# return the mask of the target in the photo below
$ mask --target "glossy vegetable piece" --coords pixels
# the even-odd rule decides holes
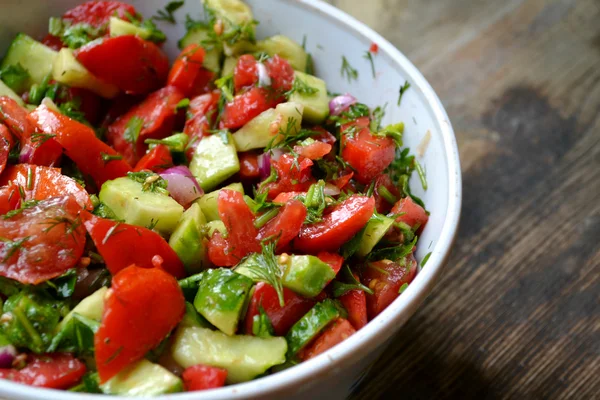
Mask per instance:
[[[304,361],[315,357],[321,354],[347,339],[350,336],[357,331],[347,319],[339,318],[330,325],[307,347],[301,352],[300,358]]]
[[[276,35],[258,42],[257,45],[258,49],[265,52],[271,56],[277,55],[282,58],[288,61],[292,68],[298,71],[305,71],[307,63],[308,55],[301,45],[284,35]]]
[[[298,145],[294,146],[294,151],[302,156],[312,160],[317,160],[322,158],[331,152],[333,145],[319,141],[315,141],[309,144],[301,146]]]
[[[86,372],[86,365],[68,353],[53,353],[55,354],[33,355],[27,356],[27,363],[25,367],[19,370],[13,369],[0,369],[0,378],[10,380],[19,383],[35,386],[54,389],[67,389],[77,383]]]
[[[192,173],[196,178],[202,189],[206,191],[212,190],[224,181],[239,171],[240,167],[236,148],[230,133],[216,134],[204,138],[197,146],[191,161],[189,168]]]
[[[84,23],[89,24],[95,27],[101,27],[109,22],[110,17],[116,16],[122,19],[128,19],[128,15],[135,16],[137,13],[136,9],[131,5],[117,1],[88,1],[67,11],[62,17],[63,20],[68,21],[72,24]]]
[[[148,151],[136,164],[133,170],[136,172],[144,170],[148,170],[154,172],[161,172],[173,166],[173,161],[171,153],[167,146],[163,144],[159,144]]]
[[[0,96],[0,122],[6,125],[10,131],[17,139],[21,139],[23,136],[28,137],[34,132],[34,128],[27,119],[27,110],[16,102],[14,99],[6,96]]]
[[[338,298],[348,313],[348,320],[357,331],[366,325],[368,321],[367,315],[366,298],[365,292],[361,290],[355,289],[348,292],[340,297]]]
[[[294,70],[288,61],[276,54],[266,61],[264,64],[268,73],[271,83],[271,88],[276,91],[283,92],[291,90],[295,77]]]
[[[218,207],[218,201],[219,195],[221,190],[231,190],[239,192],[243,195],[244,191],[243,186],[239,183],[233,183],[222,188],[209,193],[204,194],[197,202],[200,206],[204,215],[209,222],[211,221],[220,220],[219,212]]]
[[[0,123],[0,175],[4,170],[8,161],[10,151],[14,145],[14,140],[12,135],[8,129],[4,124]]]
[[[92,239],[111,274],[115,275],[122,270],[132,264],[136,265],[140,268],[153,268],[159,264],[163,270],[178,278],[182,278],[186,275],[184,268],[177,255],[163,238],[157,233],[145,228],[121,223],[97,217],[84,211],[83,216],[85,228]]]
[[[227,370],[222,368],[212,367],[200,364],[198,365],[192,366],[185,369],[182,375],[184,386],[186,391],[196,391],[216,388],[224,386],[227,376]]]
[[[308,255],[294,255],[284,258],[285,262],[281,263],[282,259],[280,256],[280,265],[284,270],[282,280],[282,285],[305,297],[313,298],[320,294],[327,284],[334,279],[336,274],[329,264],[314,256]]]
[[[89,210],[93,209],[89,196],[85,189],[73,179],[61,174],[60,169],[26,164],[17,164],[19,165],[10,166],[0,178],[0,185],[12,184],[21,187],[21,191],[25,194],[24,200],[41,200],[68,195],[73,197],[81,206]]]
[[[277,161],[272,164],[276,171],[278,178],[276,182],[270,183],[266,186],[269,192],[268,199],[273,199],[282,192],[306,192],[315,181],[311,172],[312,161],[306,158],[300,156],[297,160],[290,154],[284,154]]]
[[[175,127],[178,112],[176,106],[184,97],[183,93],[175,87],[168,86],[149,95],[139,104],[133,107],[109,126],[107,132],[107,142],[124,157],[126,161],[133,165],[146,153],[147,145],[143,142],[147,139],[161,139],[170,135]]]
[[[343,148],[342,153],[343,159],[350,164],[355,171],[354,178],[361,183],[367,185],[373,180],[377,178],[391,163],[394,159],[396,146],[392,138],[375,136],[366,127],[358,132],[352,135],[347,133],[343,135],[341,143]]]
[[[396,220],[398,222],[403,222],[407,224],[412,228],[418,225],[420,230],[424,227],[427,222],[429,217],[427,213],[420,205],[416,204],[412,198],[409,196],[398,201],[394,206],[391,211],[394,214],[404,214],[397,217]]]
[[[0,275],[27,284],[37,284],[60,275],[77,264],[82,254],[85,241],[85,233],[79,215],[81,207],[72,196],[63,196],[49,199],[23,211],[12,217],[0,219],[0,235],[3,239],[0,243]]]
[[[358,195],[352,195],[341,203],[333,207],[325,214],[320,222],[315,223],[303,226],[299,236],[294,242],[294,248],[304,252],[314,254],[320,251],[335,251],[343,244],[349,240],[359,231],[364,227],[371,217],[374,211],[374,198]]]
[[[97,138],[93,130],[87,126],[73,120],[42,105],[37,108],[29,115],[29,119],[36,124],[43,133],[55,135],[55,139],[64,149],[67,156],[74,161],[83,173],[92,176],[99,188],[107,180],[114,179],[124,175],[132,169],[125,161],[117,159],[105,162],[105,155],[115,156],[117,152]]]
[[[399,295],[400,288],[405,284],[410,284],[416,275],[417,271],[417,263],[413,254],[409,254],[402,263],[399,263],[388,260],[384,260],[370,263],[362,270],[361,282],[374,291],[374,295],[366,294],[368,316],[370,320],[374,318],[392,303]]]
[[[211,129],[217,114],[218,103],[220,96],[220,91],[212,91],[212,92],[200,95],[191,100],[186,114],[187,118],[183,132],[189,136],[189,145],[185,153],[190,160],[198,144],[203,137],[209,135],[209,130]]]
[[[376,210],[381,214],[385,214],[389,213],[392,207],[396,203],[392,200],[397,200],[401,198],[401,194],[397,187],[392,181],[388,174],[383,174],[376,178],[373,194],[376,202]],[[388,193],[385,197],[380,194],[385,193],[386,189]]]
[[[358,249],[355,254],[359,257],[366,257],[386,234],[391,229],[395,219],[380,215],[373,215],[370,219],[365,227],[361,242]]]
[[[185,312],[185,301],[179,285],[173,276],[158,268],[142,268],[132,265],[113,276],[111,288],[106,300],[101,326],[95,337],[95,355],[99,376],[102,383],[113,377],[125,367],[140,359],[150,350],[157,346],[181,320]]]
[[[278,214],[260,229],[257,237],[259,241],[272,237],[277,238],[277,246],[276,251],[283,250],[293,239],[297,237],[302,227],[307,214],[306,206],[300,200],[289,200],[281,209]]]
[[[250,290],[253,285],[253,281],[249,278],[231,271],[228,269],[220,268],[207,270],[203,278],[200,282],[199,288],[194,301],[194,306],[199,313],[204,317],[213,325],[226,334],[232,335],[236,332],[239,320],[241,319],[247,296]]]
[[[17,185],[10,183],[8,185],[0,187],[0,215],[3,215],[9,212],[18,208],[22,200]]]
[[[311,75],[296,70],[294,78],[299,80],[309,87],[316,89],[316,92],[307,92],[305,93],[297,91],[293,93],[289,96],[289,100],[304,105],[304,112],[303,117],[305,121],[311,124],[318,125],[322,124],[329,114],[329,98],[325,81]]]
[[[126,35],[101,39],[88,44],[75,51],[76,59],[94,75],[104,81],[115,85],[128,94],[146,94],[161,87],[166,81],[169,69],[169,62],[167,57],[158,46],[153,43],[132,35]]]
[[[334,320],[340,316],[339,310],[332,299],[327,299],[322,302],[317,304],[295,324],[292,327],[286,335],[286,339],[288,343],[288,358],[293,357],[307,345],[328,325]]]
[[[183,391],[183,383],[181,379],[162,366],[151,362],[145,359],[143,359],[124,368],[117,374],[99,387],[103,393],[111,395],[130,396],[146,396],[150,397],[179,392]]]
[[[177,254],[183,263],[187,273],[190,274],[198,273],[207,268],[209,264],[207,254],[207,241],[203,232],[206,220],[198,204],[194,203],[183,214],[177,226],[169,240],[169,244]]]
[[[253,87],[247,91],[234,97],[234,99],[226,104],[221,118],[220,127],[227,129],[233,129],[241,127],[260,114],[268,109],[276,106],[281,101],[271,94],[267,89],[259,87]]]
[[[175,61],[169,73],[167,84],[176,87],[182,91],[187,97],[193,93],[195,82],[203,66],[203,62],[205,54],[205,50],[198,44],[190,44],[184,48]]]
[[[333,271],[336,276],[341,269],[344,261],[344,258],[340,255],[336,253],[332,253],[323,251],[317,254],[317,257],[322,261],[326,263],[330,266]]]
[[[256,180],[260,177],[260,171],[258,163],[258,155],[253,152],[247,152],[243,153],[238,153],[240,164],[240,179],[245,182],[252,182]]]
[[[312,299],[305,298],[286,288],[283,289],[284,299],[284,307],[280,305],[277,293],[271,285],[260,281],[256,286],[249,303],[244,322],[245,334],[252,334],[253,330],[254,319],[259,316],[261,307],[267,315],[273,327],[276,336],[282,336],[286,334],[291,327],[315,305],[315,301]]]
[[[240,91],[243,87],[254,86],[258,81],[258,63],[254,56],[250,54],[244,54],[238,58],[237,63],[235,67],[233,76],[234,88],[236,92]]]

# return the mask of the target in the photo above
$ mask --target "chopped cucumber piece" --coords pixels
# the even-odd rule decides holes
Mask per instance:
[[[227,230],[224,224],[221,220],[214,220],[216,221],[212,221],[208,222],[206,226],[207,232],[208,237],[210,237],[217,231],[221,233],[221,235],[227,236]]]
[[[165,194],[143,190],[142,184],[127,177],[122,177],[104,183],[99,194],[99,199],[111,209],[118,218],[123,220],[129,224],[147,227],[153,225],[155,230],[165,234],[169,234],[174,231],[185,209],[172,198]]]
[[[71,49],[63,48],[58,53],[58,55],[54,61],[52,72],[53,79],[68,86],[87,89],[105,98],[115,98],[119,93],[119,89],[113,85],[102,81],[93,75],[75,58]]]
[[[220,220],[218,209],[218,203],[217,203],[220,190],[225,189],[233,190],[239,192],[243,194],[244,190],[241,183],[234,183],[217,190],[203,195],[200,199],[196,201],[199,205],[208,222],[213,221]]]
[[[174,393],[183,391],[183,384],[180,378],[179,378],[158,364],[154,364],[147,360],[143,359],[138,362],[125,368],[112,378],[100,386],[103,393],[112,395],[135,396],[155,396],[163,394]]]
[[[253,52],[256,46],[253,43],[255,35],[254,20],[251,10],[247,4],[240,0],[202,0],[208,9],[219,19],[223,22],[224,29],[223,36],[239,36],[239,39],[234,42],[226,41],[224,45],[224,51],[227,56],[236,55]]]
[[[54,62],[59,53],[41,43],[22,33],[19,33],[12,42],[0,66],[0,70],[10,65],[20,64],[30,74],[30,80],[27,86],[29,87],[34,84],[40,84],[44,81],[45,77],[51,73]]]
[[[109,24],[109,28],[110,36],[112,37],[128,35],[132,35],[137,36],[143,39],[148,39],[153,36],[150,30],[140,26],[137,26],[129,22],[116,17],[110,17]]]
[[[294,102],[304,105],[304,110],[303,117],[306,122],[317,125],[322,124],[329,114],[329,99],[327,91],[326,83],[322,80],[311,75],[306,74],[302,72],[296,71],[295,74],[295,79],[299,79],[304,83],[310,87],[318,90],[316,93],[306,94],[295,92],[290,95],[289,100],[290,102]]]
[[[340,316],[340,312],[334,301],[330,299],[327,299],[322,302],[317,304],[297,322],[290,329],[286,336],[288,344],[288,357],[292,358],[313,339],[331,322]]]
[[[203,214],[198,204],[194,203],[189,209],[184,212],[177,226],[173,232],[169,240],[169,244],[177,254],[184,265],[188,274],[194,274],[200,272],[208,267],[209,262],[207,258],[206,239],[203,233],[203,228],[206,223],[206,219]]]
[[[198,145],[193,156],[189,167],[191,171],[204,191],[211,190],[240,170],[240,166],[236,148],[231,134],[228,132],[223,134],[217,133],[204,138]]]
[[[236,132],[233,135],[238,151],[243,152],[254,149],[261,148],[265,148],[269,143],[275,139],[275,142],[280,141],[286,135],[291,135],[295,134],[300,130],[303,117],[304,108],[303,104],[292,102],[278,104],[275,109],[270,109],[265,111],[250,121]],[[278,135],[281,137],[274,138]]]
[[[261,41],[257,42],[258,50],[265,52],[271,56],[278,55],[283,58],[286,59],[295,70],[303,72],[306,70],[308,56],[303,47],[288,37],[283,35],[276,35]]]
[[[197,312],[194,306],[190,303],[186,301],[186,310],[183,318],[178,326],[181,328],[188,327],[193,327],[212,328],[211,324],[201,315]]]
[[[221,70],[222,48],[213,45],[210,49],[202,43],[208,39],[209,39],[209,27],[196,26],[186,32],[186,34],[178,43],[179,48],[183,49],[191,44],[198,44],[205,48],[205,55],[203,65],[205,68],[218,74]]]
[[[96,321],[101,321],[104,308],[104,300],[108,290],[106,287],[102,287],[82,300],[68,313],[58,325],[56,329],[57,332],[61,330],[69,321],[73,316],[76,313],[86,318]]]
[[[194,301],[194,305],[197,311],[213,325],[223,332],[229,335],[233,335],[236,331],[240,319],[246,306],[246,300],[253,283],[252,279],[234,272],[228,269],[220,268],[205,271],[205,275],[200,282],[198,291]]]
[[[223,77],[234,74],[235,68],[237,64],[238,58],[233,56],[229,56],[225,58],[221,72],[221,77]]]
[[[5,96],[11,98],[21,106],[25,106],[25,104],[21,97],[19,96],[9,87],[2,81],[0,79],[0,96]]]
[[[286,359],[287,344],[285,339],[281,337],[262,338],[244,335],[228,336],[218,331],[213,331],[209,329],[196,327],[190,327],[177,330],[172,348],[173,359],[184,368],[199,364],[203,364],[228,369],[227,383],[231,384],[248,381],[263,373],[273,366],[284,363]]]
[[[394,219],[384,216],[377,215],[372,217],[367,224],[359,247],[356,253],[359,257],[364,257],[368,255],[375,246],[385,235],[394,222]]]

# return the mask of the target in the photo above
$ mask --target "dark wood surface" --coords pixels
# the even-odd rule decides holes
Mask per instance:
[[[437,91],[451,118],[460,148],[464,185],[463,215],[458,238],[443,278],[417,314],[403,328],[357,390],[354,399],[516,398],[525,399],[569,398],[580,399],[600,398],[600,0],[331,0],[333,4],[364,21],[388,38],[416,64]]]

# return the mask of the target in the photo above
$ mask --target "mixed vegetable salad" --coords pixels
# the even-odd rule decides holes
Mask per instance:
[[[301,45],[282,35],[256,40],[252,11],[239,0],[204,0],[204,17],[185,15],[186,34],[178,43],[182,51],[171,66],[160,45],[167,39],[157,24],[177,23],[175,16],[183,1],[172,2],[150,19],[143,19],[133,6],[114,1],[86,2],[49,21],[49,34],[40,42],[22,33],[17,35],[0,64],[0,337],[0,377],[25,384],[83,392],[125,395],[150,395],[206,389],[251,380],[315,357],[349,337],[384,310],[414,280],[418,267],[414,256],[418,236],[429,218],[422,202],[411,193],[408,181],[416,169],[426,190],[423,169],[402,145],[403,123],[381,126],[385,107],[369,108],[351,95],[330,93],[325,82],[314,75],[312,58]],[[340,72],[351,81],[359,75],[344,56]],[[375,44],[364,53],[375,74],[378,48]],[[400,87],[398,103],[409,85]]]

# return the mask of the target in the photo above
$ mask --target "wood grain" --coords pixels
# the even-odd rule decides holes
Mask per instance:
[[[415,399],[452,398],[587,399],[600,398],[600,2],[596,0],[370,0],[332,0],[333,4],[369,24],[400,48],[426,76],[446,106],[456,132],[460,148],[464,183],[463,215],[459,236],[444,277],[419,312],[405,326],[354,393],[354,399],[396,398]]]

